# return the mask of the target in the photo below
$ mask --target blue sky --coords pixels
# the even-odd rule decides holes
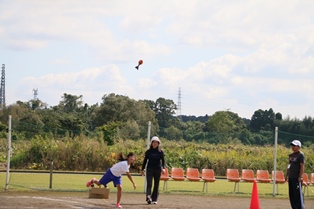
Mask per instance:
[[[192,1],[176,0],[161,0],[157,1],[147,0],[94,0],[90,1],[76,0],[58,1],[38,0],[0,1],[0,64],[6,65],[6,102],[8,106],[19,100],[28,101],[34,98],[32,89],[38,89],[38,98],[50,106],[57,105],[64,93],[83,96],[83,101],[90,105],[101,102],[102,95],[113,93],[126,95],[134,99],[146,99],[155,100],[160,97],[178,102],[178,92],[181,87],[181,113],[185,115],[211,115],[218,111],[228,109],[242,117],[250,118],[255,110],[272,108],[286,117],[302,119],[306,116],[314,116],[314,2],[310,0],[273,1],[227,0],[196,0]],[[145,61],[139,70],[134,69],[139,59]]]

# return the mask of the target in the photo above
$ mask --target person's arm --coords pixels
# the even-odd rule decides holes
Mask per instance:
[[[299,182],[302,182],[303,181],[304,167],[304,163],[300,163],[300,168],[299,179],[298,177]]]
[[[165,162],[164,153],[165,152],[161,151],[161,156],[162,170],[163,175],[165,172],[165,167],[166,169],[165,165]]]
[[[148,158],[147,156],[148,154],[147,155],[148,150],[147,152],[146,150],[144,160],[142,166],[141,173],[143,177],[144,173],[144,172]]]
[[[132,178],[132,177],[129,172],[126,172],[126,174],[129,179],[132,183],[135,191],[136,188],[136,185]]]
[[[161,156],[162,168],[165,169],[166,167],[165,166],[165,162],[164,153],[162,150]]]
[[[304,167],[304,163],[305,161],[303,153],[302,152],[299,156],[298,160],[300,163],[300,171],[299,175],[298,182],[303,182]]]
[[[290,166],[290,162],[287,167],[286,175],[285,180],[288,181],[289,172]]]

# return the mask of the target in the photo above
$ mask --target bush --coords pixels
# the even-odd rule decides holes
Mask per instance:
[[[136,153],[136,160],[131,172],[140,172],[146,149],[146,140],[125,140],[119,139],[113,146],[108,146],[104,141],[102,136],[91,138],[87,138],[82,135],[74,138],[66,137],[58,140],[54,139],[48,139],[38,136],[29,141],[18,141],[13,143],[14,151],[11,162],[11,168],[38,169],[49,169],[50,161],[53,158],[54,165],[54,169],[59,170],[84,171],[104,171],[117,162],[116,157],[121,151],[125,156],[130,152]],[[215,170],[215,174],[219,176],[225,176],[226,169],[230,168],[245,169],[253,169],[256,173],[256,170],[260,169],[272,171],[274,159],[273,156],[274,150],[273,146],[254,146],[242,145],[241,143],[217,144],[187,142],[183,140],[177,141],[170,141],[162,139],[161,147],[165,154],[166,164],[170,171],[172,167],[180,167],[184,169],[191,167],[198,168],[200,171],[204,168],[211,168]],[[292,151],[282,145],[278,145],[277,150],[277,170],[285,171],[287,166],[288,159],[287,155]],[[301,147],[306,157],[305,172],[310,173],[314,171],[314,155],[311,155],[314,145],[307,147]]]

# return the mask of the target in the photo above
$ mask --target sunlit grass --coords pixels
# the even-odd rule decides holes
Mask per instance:
[[[87,192],[88,190],[85,185],[87,181],[94,177],[100,179],[102,175],[98,174],[93,175],[91,174],[62,174],[54,173],[52,177],[52,189],[49,188],[50,184],[50,173],[10,173],[9,190],[20,191],[41,191],[45,190],[50,191],[64,192],[68,191],[79,192]],[[163,188],[164,182],[161,180],[160,187],[160,193],[200,195],[229,196],[250,197],[252,191],[253,183],[248,183],[240,182],[240,192],[233,192],[234,188],[234,183],[228,181],[223,179],[222,180],[218,179],[215,183],[208,183],[208,193],[202,192],[203,186],[203,182],[191,182],[187,181],[181,182],[172,180],[168,181],[168,191],[164,191]],[[134,174],[133,177],[138,189],[134,190],[132,184],[126,176],[123,176],[122,180],[123,184],[123,192],[129,192],[144,193],[144,186],[145,178]],[[258,183],[258,192],[260,197],[272,197],[273,191],[273,184],[267,183]],[[276,195],[277,198],[288,198],[287,184],[279,184],[279,194]],[[6,173],[1,171],[0,176],[0,180],[5,186]],[[116,190],[111,182],[108,186],[110,187],[110,192],[116,193]],[[310,189],[310,198],[314,198],[314,192]]]

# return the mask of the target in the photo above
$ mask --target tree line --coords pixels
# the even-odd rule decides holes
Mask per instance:
[[[181,140],[201,142],[206,142],[215,144],[222,143],[240,143],[246,145],[262,145],[273,144],[275,127],[279,128],[279,143],[288,145],[292,139],[299,139],[306,145],[311,145],[314,141],[314,118],[310,116],[306,116],[302,119],[292,118],[283,118],[281,112],[276,112],[271,108],[265,110],[259,109],[255,111],[250,119],[245,118],[241,118],[238,114],[231,111],[217,111],[212,115],[198,116],[189,116],[183,115],[177,118],[176,113],[177,107],[173,100],[160,97],[156,101],[150,100],[136,100],[123,95],[118,95],[113,93],[104,95],[101,102],[91,105],[83,102],[83,96],[72,95],[64,93],[58,105],[49,107],[41,100],[18,101],[11,105],[3,107],[0,111],[0,129],[1,137],[5,137],[7,128],[8,115],[12,115],[12,140],[30,140],[36,136],[60,138],[68,135],[73,138],[80,135],[91,136],[100,135],[108,145],[113,145],[117,139],[127,139],[134,140],[147,138],[147,131],[148,121],[151,121],[151,135],[156,135],[169,140]]]

